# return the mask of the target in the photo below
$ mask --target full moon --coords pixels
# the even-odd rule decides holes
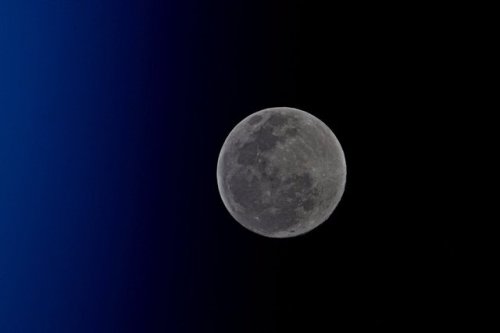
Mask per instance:
[[[260,235],[275,238],[285,238],[304,234],[317,227],[330,217],[342,197],[346,182],[346,164],[344,154],[339,141],[327,125],[311,114],[294,108],[284,107],[263,109],[248,116],[235,126],[226,139],[219,154],[217,169],[217,182],[222,201],[233,218],[246,228]]]

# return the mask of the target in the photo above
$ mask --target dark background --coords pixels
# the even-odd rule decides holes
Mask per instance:
[[[471,98],[462,89],[468,69],[463,66],[469,29],[451,8],[407,8],[381,5],[323,6],[287,1],[126,1],[1,1],[0,14],[0,332],[170,332],[329,332],[346,328],[460,327],[468,318],[463,266],[468,254],[462,249],[464,224],[449,213],[462,203],[456,168],[467,162],[468,141],[457,139],[457,124],[466,121],[455,106],[467,106]],[[231,218],[219,196],[216,181],[217,155],[229,131],[248,114],[274,105],[296,107],[316,115],[332,128],[345,150],[348,169],[346,192],[332,217],[319,228],[300,238],[273,240],[250,233]]]

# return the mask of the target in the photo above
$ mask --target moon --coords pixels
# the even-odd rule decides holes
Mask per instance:
[[[273,238],[284,238],[302,235],[314,229],[328,219],[340,201],[345,189],[346,179],[346,162],[342,148],[337,138],[327,125],[311,114],[298,109],[287,107],[274,107],[255,112],[238,123],[229,134],[220,151],[217,166],[217,184],[223,203],[234,219],[244,227],[260,235]]]

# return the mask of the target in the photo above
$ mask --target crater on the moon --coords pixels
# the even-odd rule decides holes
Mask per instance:
[[[232,131],[225,143],[220,156],[218,168],[218,182],[222,198],[233,217],[244,226],[262,235],[273,237],[287,237],[305,233],[320,224],[329,216],[340,199],[345,183],[345,162],[341,148],[332,132],[318,119],[300,110],[288,108],[274,108],[261,111],[247,118]],[[317,126],[323,126],[322,130],[318,130]]]

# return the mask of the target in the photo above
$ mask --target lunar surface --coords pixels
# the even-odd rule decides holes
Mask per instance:
[[[219,191],[223,201],[230,214],[243,226],[252,231],[263,236],[278,238],[291,237],[301,235],[317,227],[331,215],[343,195],[346,181],[346,164],[344,154],[339,142],[333,133],[321,120],[306,112],[297,109],[285,107],[265,109],[252,114],[239,123],[230,133],[224,143],[219,156],[217,168],[217,179]]]

